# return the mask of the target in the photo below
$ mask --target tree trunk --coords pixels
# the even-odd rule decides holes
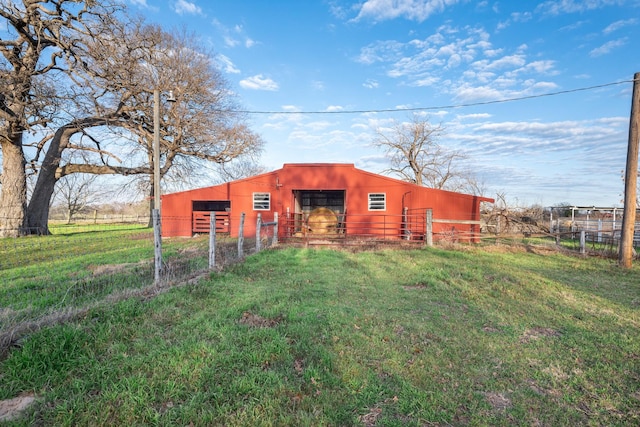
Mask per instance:
[[[50,234],[48,226],[49,209],[56,182],[60,178],[56,173],[61,161],[61,155],[68,144],[69,139],[78,129],[74,127],[61,127],[56,132],[48,148],[40,170],[38,174],[38,178],[30,201],[27,210],[27,219],[28,229],[31,234],[47,235]]]
[[[26,177],[25,169],[26,163],[24,152],[22,146],[22,129],[18,131],[11,129],[2,135],[9,135],[6,139],[2,138],[0,142],[0,148],[2,152],[2,185],[0,193],[0,237],[17,237],[25,233],[26,196],[27,192]]]

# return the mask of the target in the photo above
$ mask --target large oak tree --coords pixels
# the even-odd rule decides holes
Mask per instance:
[[[233,94],[213,63],[211,53],[202,51],[192,36],[184,32],[169,33],[156,26],[145,25],[141,20],[117,20],[111,15],[104,19],[91,22],[91,31],[79,32],[74,43],[73,59],[82,66],[64,70],[51,85],[53,95],[47,101],[55,100],[56,111],[47,118],[48,133],[39,126],[40,134],[45,136],[35,145],[35,155],[30,163],[39,175],[24,219],[17,223],[5,223],[5,229],[20,233],[48,233],[48,210],[56,182],[61,178],[74,173],[136,175],[153,179],[153,92],[173,90],[178,102],[169,109],[164,109],[160,118],[161,146],[161,176],[185,180],[197,170],[200,162],[226,163],[238,158],[254,155],[262,149],[262,139],[250,130],[243,115],[239,113]],[[45,87],[34,82],[31,87],[34,91]],[[22,203],[26,203],[26,196],[18,196]],[[155,188],[150,180],[149,190]],[[25,160],[20,168],[24,173]],[[30,120],[33,113],[25,115]]]
[[[91,28],[94,23],[104,24],[115,16],[117,4],[109,1],[51,0],[46,1],[30,0],[1,0],[0,5],[0,16],[6,29],[0,39],[0,79],[2,83],[0,90],[0,149],[2,153],[2,186],[0,192],[0,236],[16,236],[24,232],[27,202],[25,141],[28,133],[35,132],[47,126],[55,119],[59,105],[56,90],[56,80],[62,75],[85,67],[79,55],[85,40],[89,40],[97,34]]]

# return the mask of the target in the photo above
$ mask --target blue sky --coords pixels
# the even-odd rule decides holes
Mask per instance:
[[[413,109],[446,128],[440,144],[467,153],[469,165],[484,183],[487,197],[503,194],[511,204],[550,206],[562,202],[585,206],[622,206],[622,172],[625,167],[633,75],[640,70],[640,50],[633,40],[640,40],[640,0],[530,0],[508,1],[446,0],[128,0],[132,9],[168,29],[185,27],[197,34],[204,47],[213,51],[220,67],[243,107],[251,112],[250,125],[267,143],[260,162],[270,169],[280,168],[284,163],[313,162],[345,162],[375,173],[386,168],[384,153],[371,145],[375,130],[409,118]]]

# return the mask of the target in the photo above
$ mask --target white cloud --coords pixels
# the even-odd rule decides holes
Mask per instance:
[[[549,60],[541,60],[539,61],[534,61],[527,64],[523,69],[525,71],[529,71],[541,74],[556,74],[555,67],[555,61]]]
[[[362,19],[371,19],[375,21],[381,21],[393,19],[400,17],[421,22],[425,20],[435,13],[441,12],[446,8],[457,4],[461,0],[368,0],[361,4],[358,14],[354,20],[358,21]]]
[[[460,126],[456,131],[464,133],[469,137],[476,140],[476,149],[484,155],[498,154],[502,152],[506,155],[521,155],[526,156],[536,153],[565,152],[573,152],[578,144],[582,149],[583,160],[589,151],[598,151],[603,146],[611,152],[609,144],[612,140],[624,141],[626,122],[620,118],[607,118],[595,120],[575,121],[537,122],[514,121],[496,122],[490,122],[482,121],[483,117],[478,117],[479,122]],[[620,158],[617,154],[612,157],[608,156],[607,160]],[[594,156],[592,160],[597,163],[598,157]],[[512,152],[503,152],[507,149]]]
[[[370,89],[374,89],[379,87],[379,82],[373,79],[367,79],[363,84],[364,87]]]
[[[137,7],[141,9],[145,9],[147,11],[151,11],[155,13],[159,12],[160,10],[158,6],[152,6],[149,2],[148,0],[125,0],[127,1],[132,5]],[[4,1],[5,0],[0,0],[0,2]]]
[[[231,28],[226,26],[215,18],[212,23],[220,33],[223,39],[225,46],[232,48],[242,45],[247,48],[251,48],[259,43],[245,34],[246,32],[242,25],[237,24]]]
[[[216,55],[216,60],[220,66],[220,67],[224,72],[232,74],[236,74],[240,73],[240,71],[227,56],[220,54]]]
[[[316,80],[311,82],[311,87],[315,90],[321,91],[325,90],[325,83],[322,81]]]
[[[325,129],[330,128],[333,124],[332,122],[326,121],[314,121],[316,122],[311,122],[305,123],[304,128],[313,131],[321,131]],[[326,110],[329,111],[331,110]]]
[[[378,62],[384,62],[398,58],[398,57],[405,46],[404,44],[393,40],[387,41],[378,41],[367,46],[361,49],[360,55],[356,59],[355,61],[368,65]]]
[[[605,55],[609,53],[613,50],[619,47],[623,46],[627,44],[628,39],[626,37],[619,39],[610,41],[590,51],[589,54],[592,57],[597,57]]]
[[[186,0],[177,0],[174,6],[175,12],[180,15],[187,14],[202,14],[202,9],[193,2],[190,2]]]
[[[284,113],[277,113],[269,116],[267,122],[263,126],[264,128],[281,131],[287,131],[299,125],[304,119],[303,115],[297,113],[302,110],[297,106],[293,105],[285,105],[280,107]]]
[[[232,37],[228,36],[223,36],[223,41],[224,39],[225,46],[232,48],[237,46],[240,42]]]
[[[425,78],[414,81],[414,85],[420,87],[426,87],[431,86],[439,82],[440,80],[439,78],[434,76],[430,76],[430,77]]]
[[[472,120],[487,119],[492,117],[492,115],[488,113],[473,113],[469,114],[462,114],[456,115],[456,119],[463,120],[468,120],[466,119]]]
[[[331,105],[326,108],[327,113],[328,112],[335,112],[342,111],[345,109],[341,106],[335,105]]]
[[[276,91],[279,89],[279,85],[271,79],[263,76],[262,73],[254,76],[244,79],[239,82],[240,86],[245,89],[255,90]]]
[[[604,34],[608,34],[618,30],[626,26],[633,25],[635,25],[638,21],[637,19],[633,18],[631,19],[623,20],[619,20],[612,23],[606,27],[603,31]]]
[[[556,15],[567,13],[576,13],[585,12],[589,10],[599,9],[608,6],[624,4],[625,0],[587,0],[589,1],[581,0],[550,0],[542,3],[537,6],[536,11],[543,14]]]
[[[495,71],[501,69],[517,67],[523,67],[526,63],[525,55],[519,54],[517,55],[508,55],[491,61],[489,60],[481,60],[474,63],[471,65],[475,68],[481,69],[484,71]]]
[[[394,40],[378,41],[362,48],[359,60],[366,65],[379,64],[386,68],[386,75],[392,78],[401,79],[404,85],[420,87],[434,87],[441,92],[453,95],[456,100],[463,102],[473,102],[514,98],[547,92],[558,87],[553,83],[548,81],[548,76],[557,75],[556,61],[541,58],[531,61],[528,53],[529,47],[525,44],[517,45],[511,53],[502,48],[494,47],[489,34],[482,28],[468,26],[460,28],[447,24],[438,28],[435,33],[423,39],[413,39],[404,43]]]
[[[506,28],[515,23],[526,22],[532,19],[532,12],[513,12],[510,16],[506,21],[500,22],[497,26],[497,30],[501,30]]]

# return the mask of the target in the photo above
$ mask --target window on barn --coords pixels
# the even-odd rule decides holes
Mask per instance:
[[[270,210],[270,193],[253,193],[253,209],[256,210]]]
[[[386,210],[386,193],[368,193],[368,211],[382,211]]]

